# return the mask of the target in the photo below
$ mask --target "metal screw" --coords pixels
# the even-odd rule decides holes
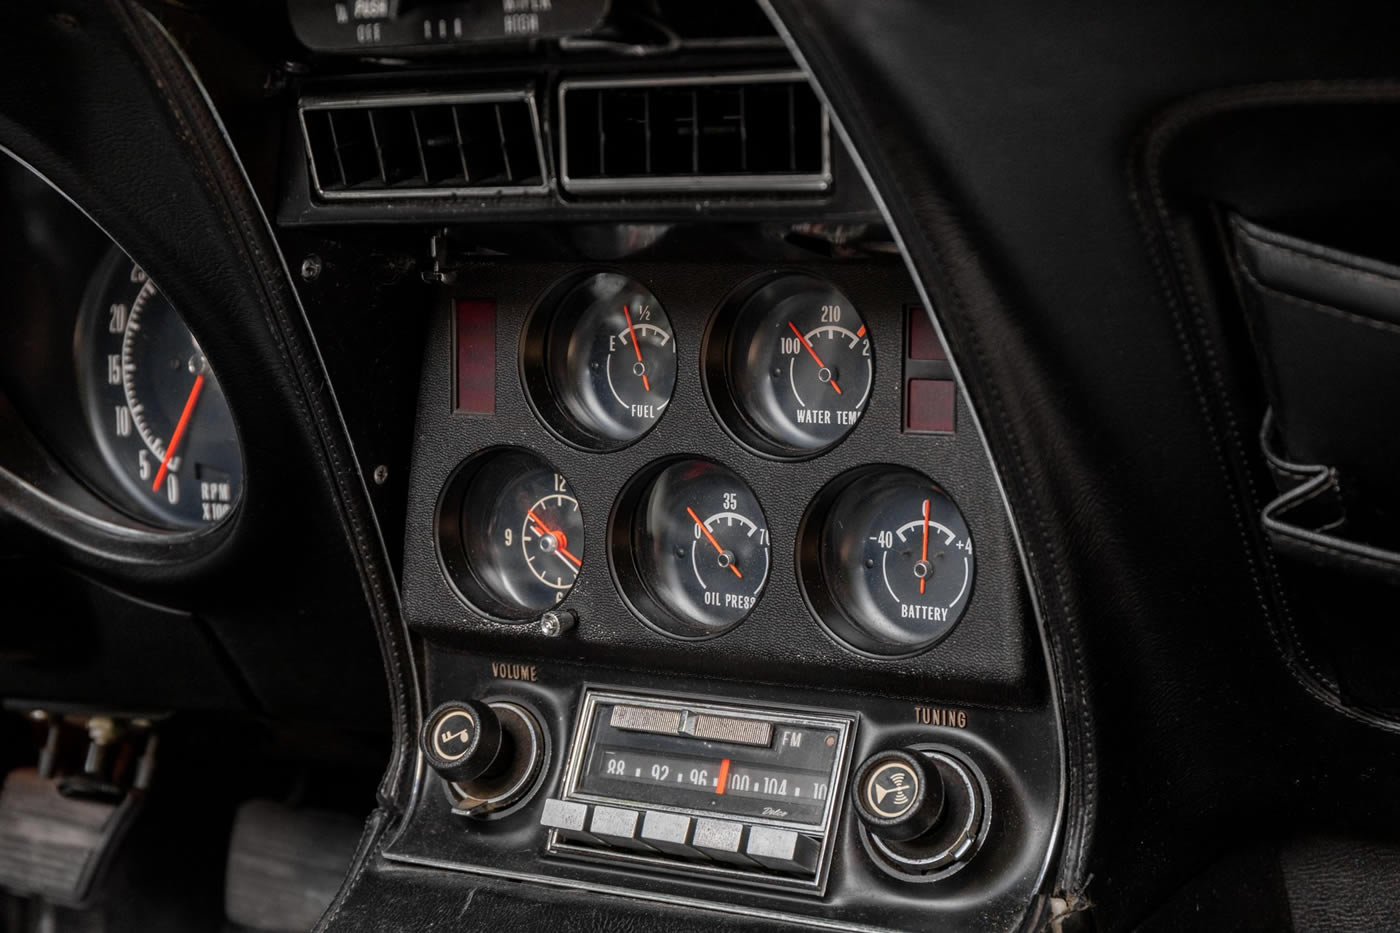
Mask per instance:
[[[376,485],[383,485],[387,482],[389,475],[389,471],[387,465],[382,464],[375,467],[373,474],[373,480]]]
[[[551,637],[558,636],[573,628],[577,621],[577,615],[572,610],[563,609],[546,611],[540,618],[540,629],[542,634]]]
[[[318,278],[321,273],[323,264],[321,258],[315,254],[309,254],[303,261],[301,265],[300,274],[304,281],[311,282]]]

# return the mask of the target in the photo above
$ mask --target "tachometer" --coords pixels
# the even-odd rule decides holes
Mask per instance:
[[[204,525],[223,519],[237,502],[242,482],[242,457],[231,413],[208,360],[175,309],[149,277],[120,250],[114,249],[90,284],[77,325],[77,355],[88,419],[106,463],[143,517],[163,525],[180,528]]]

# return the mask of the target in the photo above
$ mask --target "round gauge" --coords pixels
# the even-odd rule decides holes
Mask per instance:
[[[883,466],[843,477],[817,497],[800,532],[799,569],[807,598],[820,619],[841,639],[860,650],[887,655],[905,655],[927,648],[948,634],[966,610],[973,586],[975,566],[972,539],[966,522],[953,500],[927,477],[906,469]]]
[[[723,391],[711,393],[723,418],[741,439],[764,451],[778,456],[799,456],[827,449],[852,430],[864,412],[873,384],[873,351],[868,329],[853,304],[829,283],[808,275],[790,274],[769,281],[720,312],[710,336],[706,370],[713,389],[718,381]]]
[[[612,542],[614,562],[623,589],[644,618],[667,633],[683,637],[706,637],[726,632],[747,617],[761,596],[769,573],[769,537],[761,507],[750,488],[733,472],[709,460],[687,459],[668,464],[633,481],[620,500]]]
[[[658,300],[640,283],[616,273],[595,273],[571,286],[538,324],[527,329],[525,367],[537,407],[555,429],[575,443],[595,449],[614,449],[641,437],[654,426],[670,402],[677,375],[676,345],[669,319]],[[543,325],[543,335],[530,333]],[[537,373],[542,367],[544,378],[541,382]]]
[[[489,616],[509,620],[529,620],[562,601],[572,589],[582,565],[584,537],[583,518],[568,482],[549,464],[528,451],[507,448],[482,454],[460,466],[448,483],[438,510],[439,546],[448,575],[466,602]]]
[[[161,525],[186,529],[215,522],[226,516],[237,501],[242,483],[242,456],[231,412],[209,362],[174,308],[140,267],[115,248],[89,284],[75,334],[86,415],[107,465],[138,514]]]

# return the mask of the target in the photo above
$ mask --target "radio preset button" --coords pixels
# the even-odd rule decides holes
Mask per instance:
[[[598,842],[587,833],[589,809],[585,804],[552,798],[545,800],[539,823],[546,828],[556,830],[561,838],[573,841],[593,843]]]
[[[676,735],[680,731],[685,715],[683,710],[625,705],[618,705],[613,708],[609,723],[611,727],[622,730],[667,735]]]
[[[699,739],[754,746],[769,747],[772,741],[773,726],[770,722],[734,717],[725,717],[702,713],[689,716],[681,728],[682,732]]]
[[[821,847],[816,840],[798,832],[762,826],[753,826],[749,831],[746,852],[754,860],[765,867],[779,871],[804,873],[814,871]]]
[[[700,854],[689,844],[692,825],[692,818],[679,814],[657,811],[647,811],[644,816],[640,836],[641,840],[655,849],[670,854],[688,858],[696,858]]]
[[[638,832],[641,814],[635,810],[598,805],[593,807],[592,817],[589,827],[589,832],[605,844],[619,848],[646,850],[651,848],[638,838]]]
[[[696,818],[695,823],[692,844],[695,849],[707,857],[717,860],[751,867],[753,863],[743,852],[744,824],[731,821],[706,818]]]

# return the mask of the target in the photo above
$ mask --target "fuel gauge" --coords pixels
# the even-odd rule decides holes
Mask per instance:
[[[669,319],[660,302],[641,284],[617,273],[599,272],[573,284],[554,305],[547,301],[542,315],[527,328],[525,369],[533,400],[547,422],[569,440],[591,449],[611,450],[636,440],[652,428],[669,405],[677,376],[676,344]]]

